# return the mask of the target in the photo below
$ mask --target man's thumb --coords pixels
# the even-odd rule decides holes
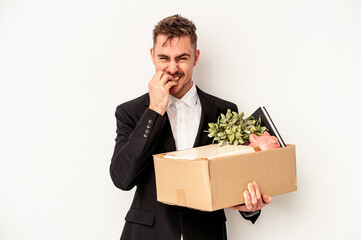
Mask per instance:
[[[263,197],[263,201],[267,204],[271,203],[272,199],[272,197],[268,195],[263,194],[265,195],[261,196]]]

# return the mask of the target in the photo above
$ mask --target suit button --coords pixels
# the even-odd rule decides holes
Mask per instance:
[[[151,127],[151,125],[148,124],[147,127],[149,130]]]
[[[146,133],[142,136],[145,138],[148,136]]]
[[[147,135],[149,133],[149,129],[146,129],[145,132]]]
[[[154,123],[153,122],[151,119],[147,122],[150,124]]]

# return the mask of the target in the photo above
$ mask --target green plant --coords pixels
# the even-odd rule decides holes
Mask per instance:
[[[243,111],[240,115],[236,112],[232,112],[229,108],[226,114],[221,114],[218,118],[216,123],[208,123],[209,127],[208,133],[208,137],[213,138],[213,144],[216,140],[220,145],[225,144],[233,144],[235,145],[242,144],[249,139],[250,134],[255,134],[259,136],[263,135],[264,130],[265,131],[269,129],[261,125],[261,117],[257,121],[253,116],[243,119],[244,115]]]

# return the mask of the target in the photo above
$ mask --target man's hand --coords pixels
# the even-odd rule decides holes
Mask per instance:
[[[155,111],[161,115],[164,115],[167,109],[169,100],[169,89],[174,86],[178,84],[177,83],[170,74],[167,73],[162,71],[157,71],[151,80],[148,85],[149,89],[150,104],[149,108]]]
[[[243,195],[245,200],[245,204],[238,205],[236,206],[230,207],[230,209],[235,210],[237,210],[245,212],[253,212],[261,209],[272,201],[272,197],[264,194],[261,196],[258,185],[254,180],[253,182],[248,184],[248,190],[244,191]]]

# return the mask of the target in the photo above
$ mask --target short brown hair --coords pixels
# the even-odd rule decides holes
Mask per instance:
[[[197,48],[197,42],[196,27],[193,22],[185,18],[180,15],[176,14],[177,15],[170,16],[158,22],[153,31],[153,47],[155,46],[158,34],[162,34],[168,36],[167,40],[162,44],[164,45],[166,44],[168,40],[170,40],[175,37],[188,36],[189,36],[192,44],[194,44],[196,50]]]

